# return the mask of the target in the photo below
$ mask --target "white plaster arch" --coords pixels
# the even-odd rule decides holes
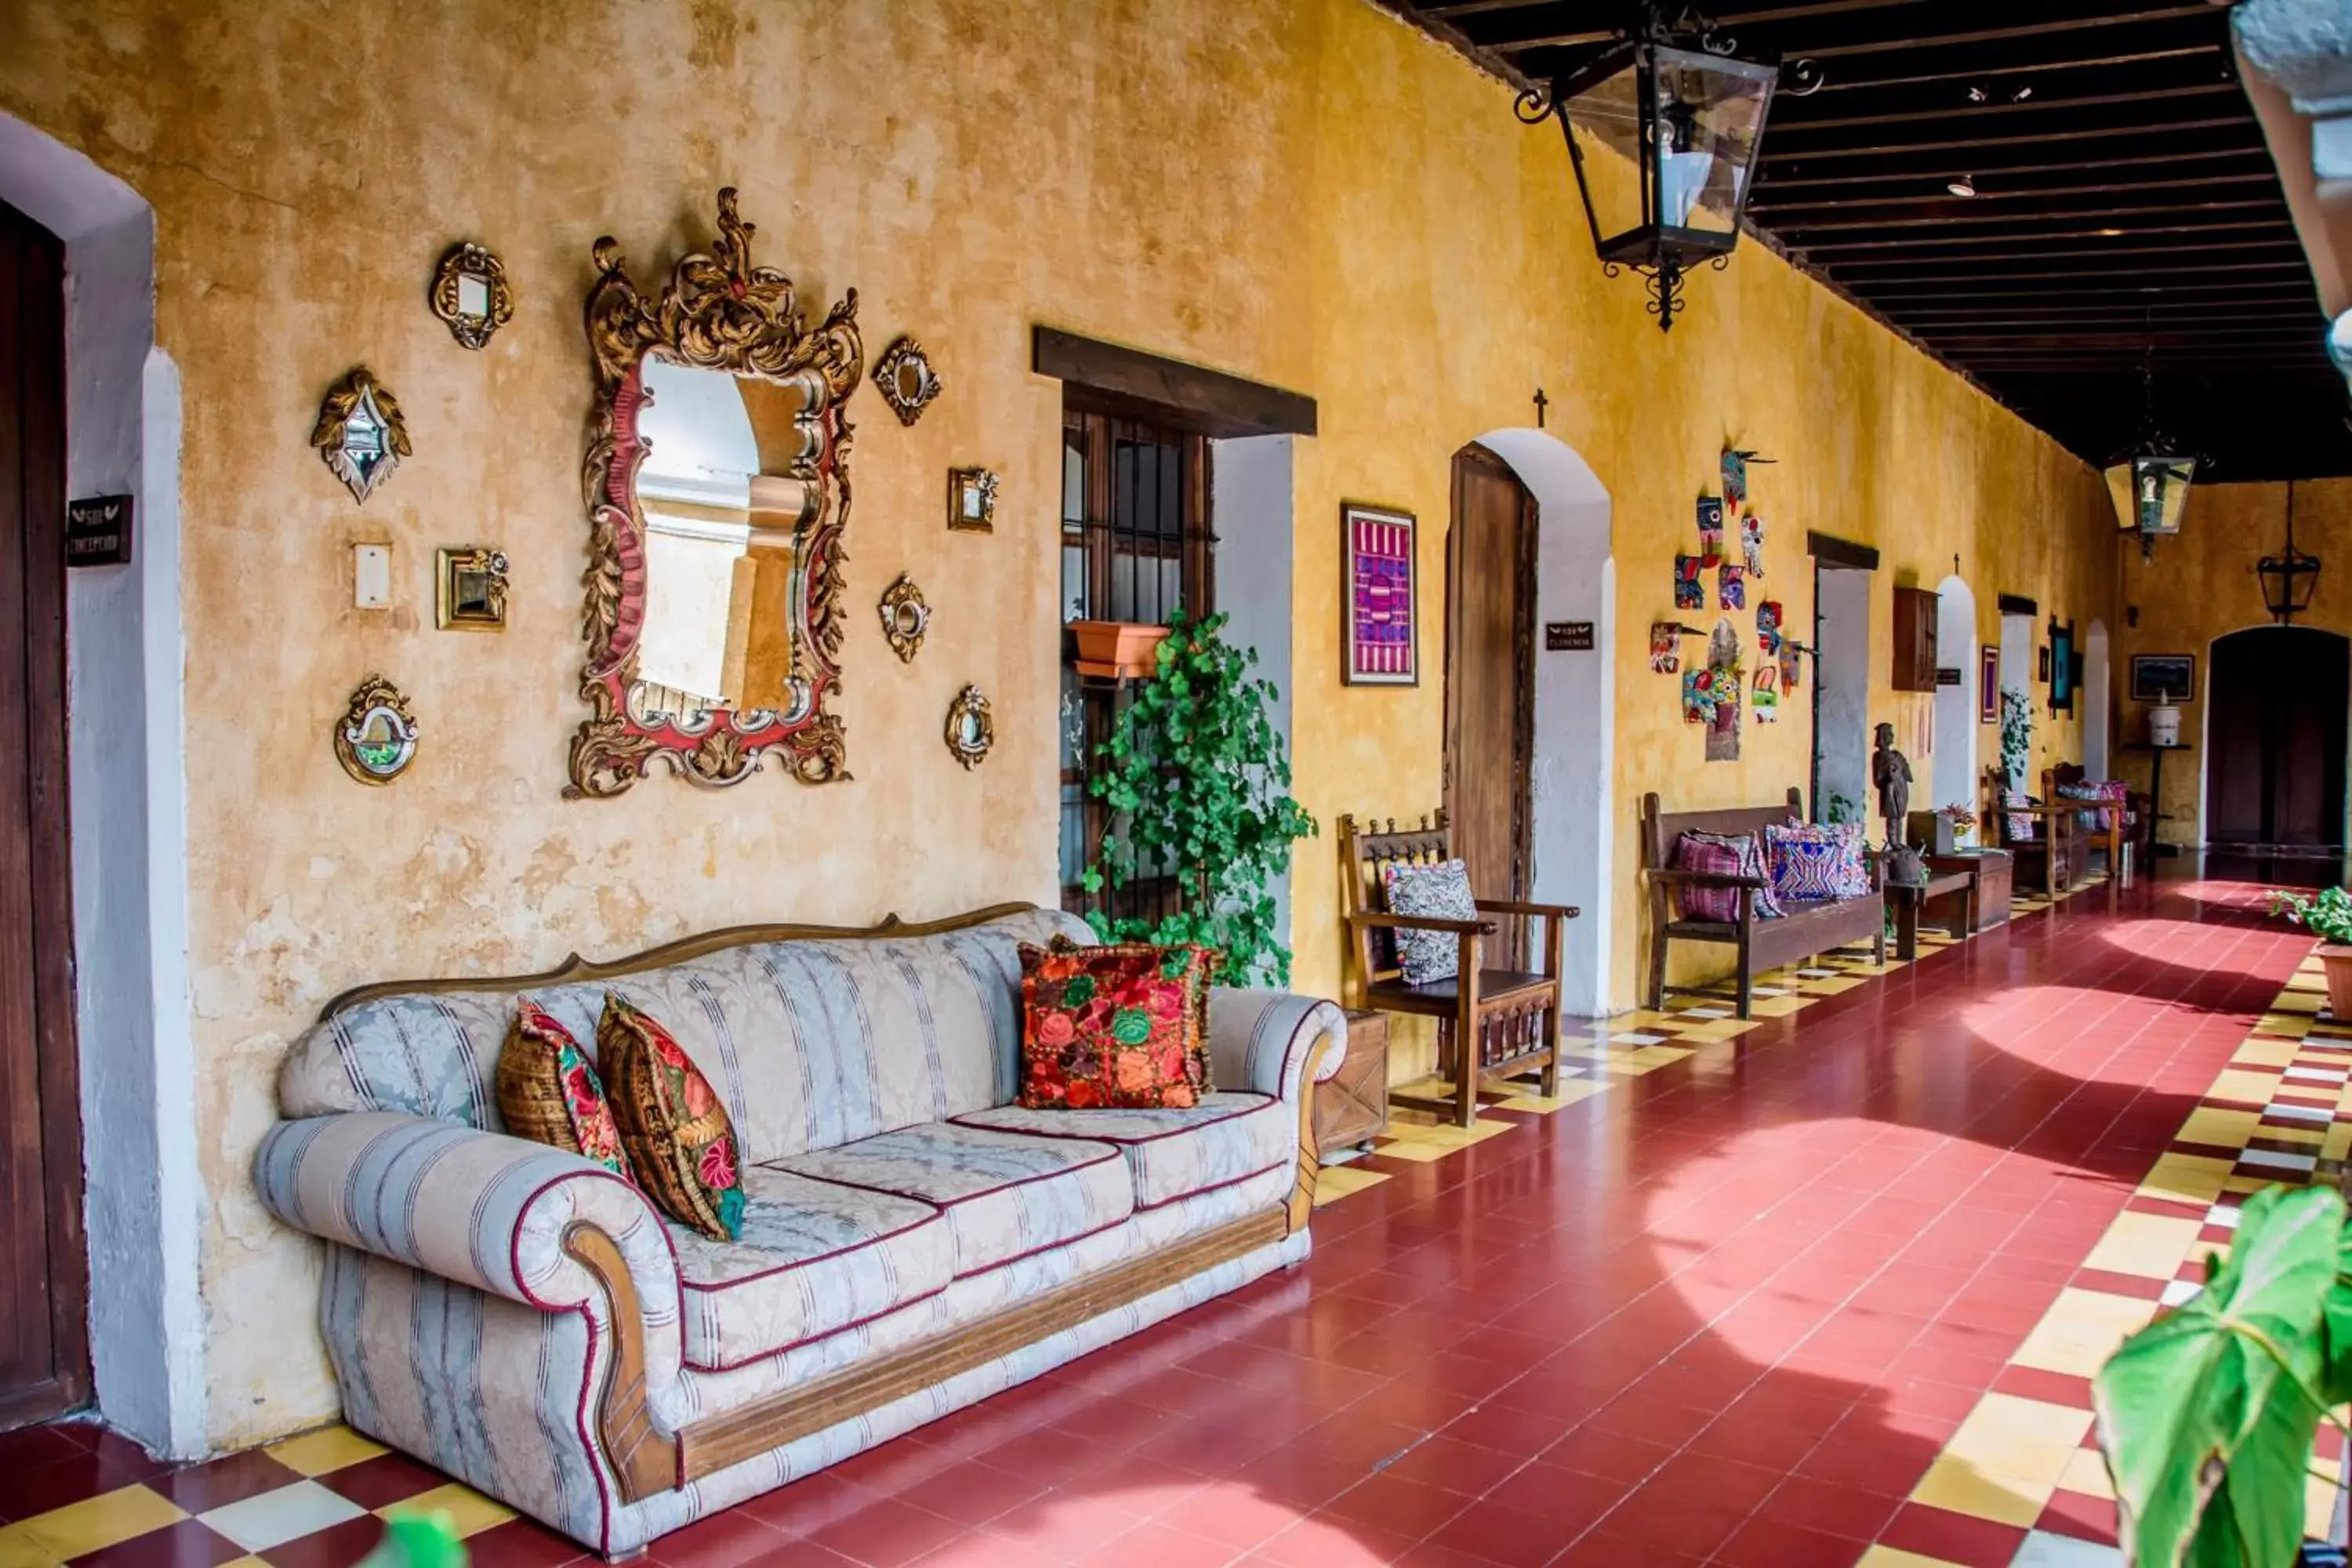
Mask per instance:
[[[2111,747],[2113,742],[2111,646],[2110,635],[2102,619],[2092,619],[2084,637],[2084,674],[2082,682],[2084,767],[2087,779],[2113,779]]]
[[[1538,643],[1534,678],[1535,733],[1532,774],[1532,892],[1537,900],[1574,905],[1581,914],[1567,924],[1562,1005],[1569,1014],[1599,1016],[1612,1012],[1609,992],[1613,925],[1615,603],[1610,494],[1576,450],[1543,430],[1508,426],[1479,436],[1476,442],[1509,464],[1538,505],[1537,621],[1591,620],[1596,629],[1592,651],[1546,653]]]
[[[191,1004],[187,974],[186,793],[180,564],[181,396],[177,369],[154,342],[153,212],[133,190],[87,157],[23,122],[0,113],[0,198],[66,242],[68,494],[131,494],[136,528],[131,564],[70,573],[68,589],[69,747],[78,1037],[89,1276],[89,1327],[98,1408],[110,1424],[173,1458],[194,1458],[205,1449],[205,1311],[197,1272],[204,1191],[197,1159]]]
[[[1979,657],[1977,606],[1972,590],[1957,573],[1937,584],[1937,661],[1944,668],[1958,665],[1963,677],[1957,687],[1938,684],[1934,697],[1934,736],[1931,754],[1929,809],[1955,804],[1971,805],[1978,796],[1979,696],[1977,689]]]

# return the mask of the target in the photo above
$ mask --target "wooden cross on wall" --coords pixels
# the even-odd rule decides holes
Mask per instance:
[[[1537,414],[1538,429],[1544,426],[1549,400],[1539,385],[1534,394],[1533,402]]]

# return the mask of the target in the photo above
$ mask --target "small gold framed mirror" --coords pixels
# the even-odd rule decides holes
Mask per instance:
[[[504,631],[507,618],[508,560],[502,551],[478,546],[461,550],[443,548],[436,552],[436,626],[443,630]]]
[[[889,346],[873,368],[873,380],[903,426],[913,426],[928,405],[939,395],[943,386],[920,344],[910,337],[901,336]]]
[[[990,701],[976,685],[967,685],[952,702],[947,715],[944,736],[948,749],[962,767],[970,771],[986,757],[994,741]]]
[[[882,595],[878,607],[882,626],[890,647],[903,663],[911,663],[924,640],[931,613],[921,593],[908,574],[902,573]]]
[[[992,532],[1000,476],[986,468],[959,468],[950,470],[948,527],[952,531]]]
[[[351,777],[368,785],[386,785],[404,773],[414,760],[419,739],[418,726],[404,695],[380,674],[368,677],[352,693],[344,714],[334,729],[333,748],[338,761]]]
[[[456,340],[468,350],[480,350],[513,314],[513,296],[499,257],[473,242],[462,242],[452,247],[438,263],[429,298],[435,315],[445,321]]]
[[[310,440],[332,472],[349,487],[356,500],[363,503],[413,450],[397,402],[364,365],[352,370],[326,395]]]

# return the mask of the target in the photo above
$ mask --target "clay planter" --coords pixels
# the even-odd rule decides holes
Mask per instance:
[[[1080,674],[1110,679],[1147,678],[1156,673],[1159,649],[1170,634],[1170,627],[1159,625],[1085,620],[1069,623],[1077,643],[1077,667]]]
[[[2337,1020],[2352,1020],[2352,945],[2324,943],[2317,950],[2325,967],[2330,1012]]]

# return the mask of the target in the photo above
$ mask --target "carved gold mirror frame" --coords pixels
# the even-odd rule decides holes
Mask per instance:
[[[610,797],[629,788],[657,757],[693,783],[718,787],[740,783],[760,768],[765,752],[780,752],[794,777],[812,784],[847,778],[842,723],[826,707],[838,681],[844,531],[849,509],[847,400],[864,369],[854,289],[808,329],[788,277],[750,260],[754,226],[738,216],[735,189],[719,191],[717,245],[679,259],[657,298],[639,294],[613,237],[599,238],[593,250],[599,276],[588,300],[585,321],[595,376],[595,405],[583,478],[591,531],[584,624],[588,652],[580,690],[593,710],[572,741],[567,797]],[[792,478],[810,484],[817,498],[793,542],[800,579],[793,597],[791,703],[782,709],[666,710],[631,701],[646,605],[646,524],[635,481],[648,450],[637,429],[646,358],[796,385],[817,405],[805,422],[814,439],[793,464]]]

